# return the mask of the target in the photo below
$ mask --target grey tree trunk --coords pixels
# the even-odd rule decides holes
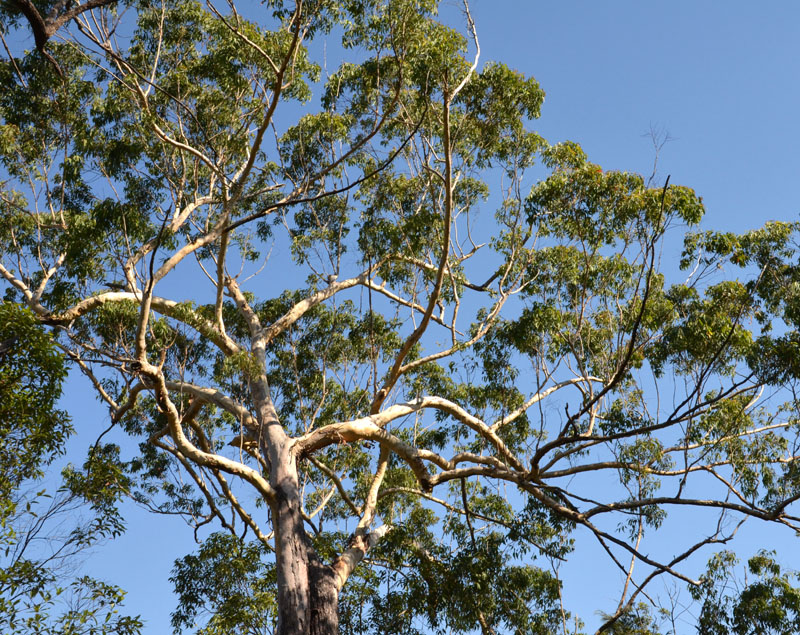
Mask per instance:
[[[301,497],[295,456],[291,450],[289,438],[282,428],[270,397],[266,378],[251,384],[252,395],[257,403],[262,455],[269,458],[270,484],[276,492],[276,499],[271,505],[275,541],[278,593],[278,621],[276,635],[338,635],[338,593],[333,569],[320,561],[305,532],[301,510]]]
[[[282,497],[273,512],[276,541],[278,596],[278,623],[276,635],[338,635],[338,596],[333,569],[319,560],[305,533],[299,507],[299,501],[289,501]]]

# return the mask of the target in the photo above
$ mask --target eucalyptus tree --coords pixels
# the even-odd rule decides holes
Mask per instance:
[[[74,635],[131,635],[140,632],[141,620],[118,614],[125,593],[119,588],[84,575],[73,575],[75,565],[97,541],[120,534],[123,522],[117,509],[115,487],[108,481],[114,476],[113,465],[98,455],[88,457],[92,467],[88,474],[73,467],[64,470],[62,486],[56,487],[42,481],[46,471],[64,452],[64,444],[73,431],[69,415],[58,407],[65,371],[64,360],[32,312],[10,302],[0,303],[0,547],[0,628],[6,635],[53,635],[67,633]]]
[[[109,410],[109,434],[127,434],[121,454],[98,438],[90,470],[114,470],[117,493],[197,525],[201,549],[177,562],[173,578],[181,600],[172,625],[205,633],[418,632],[578,632],[557,572],[578,539],[598,542],[622,581],[602,629],[653,629],[641,602],[652,582],[665,575],[690,585],[711,606],[722,595],[682,566],[695,552],[730,539],[744,518],[798,527],[797,406],[793,391],[798,375],[796,226],[777,222],[742,236],[709,232],[688,233],[681,263],[661,268],[664,239],[701,221],[703,202],[690,188],[596,166],[574,142],[550,144],[530,129],[545,96],[538,84],[500,63],[484,63],[467,4],[458,19],[443,20],[434,0],[268,0],[257,6],[166,0],[114,4],[75,12],[41,51],[7,58],[0,68],[0,150],[5,172],[0,204],[5,301],[27,306]],[[660,540],[671,511],[693,510],[693,532]],[[15,1],[2,6],[11,25],[25,26]]]

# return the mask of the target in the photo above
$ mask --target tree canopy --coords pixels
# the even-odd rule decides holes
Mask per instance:
[[[115,502],[117,497],[107,480],[111,475],[100,455],[91,452],[82,470],[69,465],[63,470],[60,487],[43,481],[44,474],[64,452],[66,441],[73,431],[69,415],[57,407],[66,370],[63,357],[31,311],[11,302],[3,302],[0,306],[0,544],[3,550],[0,559],[0,629],[9,635],[56,635],[66,633],[73,635],[135,634],[139,632],[140,619],[117,615],[124,596],[122,589],[84,575],[71,577],[70,573],[85,551],[104,539],[118,535],[124,527]]]
[[[735,588],[735,556],[723,549],[746,519],[800,529],[794,504],[800,493],[797,382],[800,375],[798,224],[773,222],[742,235],[698,230],[704,203],[690,187],[600,167],[574,142],[550,143],[532,130],[545,96],[540,84],[499,62],[483,62],[478,30],[465,3],[458,20],[441,18],[436,0],[270,0],[240,7],[188,0],[71,3],[9,0],[0,6],[4,32],[33,32],[36,50],[6,56],[0,67],[0,271],[4,294],[0,376],[3,504],[62,451],[72,426],[56,406],[64,365],[85,376],[86,386],[110,411],[89,453],[65,471],[65,496],[77,496],[97,513],[97,521],[79,536],[113,536],[124,528],[116,503],[125,496],[158,512],[180,515],[197,528],[198,549],[175,562],[172,579],[179,599],[171,624],[177,633],[580,633],[584,629],[558,574],[580,539],[597,542],[620,581],[615,605],[595,607],[605,615],[601,632],[671,633],[670,610],[658,612],[652,582],[668,578],[692,590],[699,632],[797,632],[799,591],[771,553],[754,554],[748,565],[754,580]],[[671,514],[692,514],[691,531],[663,538]],[[117,605],[121,590],[88,580],[96,595]],[[681,260],[662,257],[666,240],[684,236]],[[710,563],[702,576],[686,564],[699,553]],[[139,620],[119,617],[118,629],[139,630]],[[83,621],[97,621],[103,607],[88,610]]]

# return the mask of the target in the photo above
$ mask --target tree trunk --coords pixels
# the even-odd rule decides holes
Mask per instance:
[[[269,459],[271,485],[277,494],[271,505],[275,542],[278,594],[278,621],[276,635],[338,635],[338,595],[333,568],[320,561],[305,531],[301,510],[301,497],[295,456],[291,450],[290,441],[280,425],[264,379],[251,385],[258,408],[262,454]]]
[[[339,631],[338,625],[339,621],[338,608],[338,591],[335,585],[335,577],[332,567],[321,562],[315,557],[310,564],[309,572],[311,604],[310,635],[336,635]]]
[[[273,511],[276,542],[278,597],[278,622],[276,635],[338,635],[338,596],[333,569],[319,560],[305,533],[298,501],[289,501],[282,495]]]
[[[305,533],[298,501],[289,501],[282,495],[273,511],[275,525],[278,592],[278,622],[276,635],[338,635],[338,596],[333,569],[319,560]]]

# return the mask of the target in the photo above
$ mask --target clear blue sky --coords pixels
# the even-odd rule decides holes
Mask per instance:
[[[773,219],[797,220],[800,204],[795,192],[800,175],[800,81],[800,3],[788,0],[768,3],[698,0],[672,0],[668,2],[612,1],[471,0],[484,60],[497,60],[536,78],[548,94],[536,129],[551,142],[568,139],[581,143],[591,160],[605,167],[650,173],[654,147],[646,136],[652,126],[674,138],[661,151],[659,174],[672,176],[671,182],[694,187],[707,203],[706,227],[740,231]],[[175,602],[167,578],[174,558],[193,550],[191,532],[179,520],[147,514],[134,508],[129,530],[123,538],[96,551],[86,564],[86,570],[109,578],[129,590],[128,609],[148,619],[148,635],[169,633],[168,619]],[[76,426],[99,430],[105,427],[106,410],[69,399]],[[574,568],[567,588],[601,595],[591,572],[592,553],[587,553],[588,560]],[[763,541],[754,525],[748,534],[751,546]],[[786,565],[800,569],[797,558],[787,553]],[[456,12],[461,2],[448,0],[447,6]],[[599,607],[592,600],[586,605],[589,612]],[[582,616],[591,623],[590,612]]]

